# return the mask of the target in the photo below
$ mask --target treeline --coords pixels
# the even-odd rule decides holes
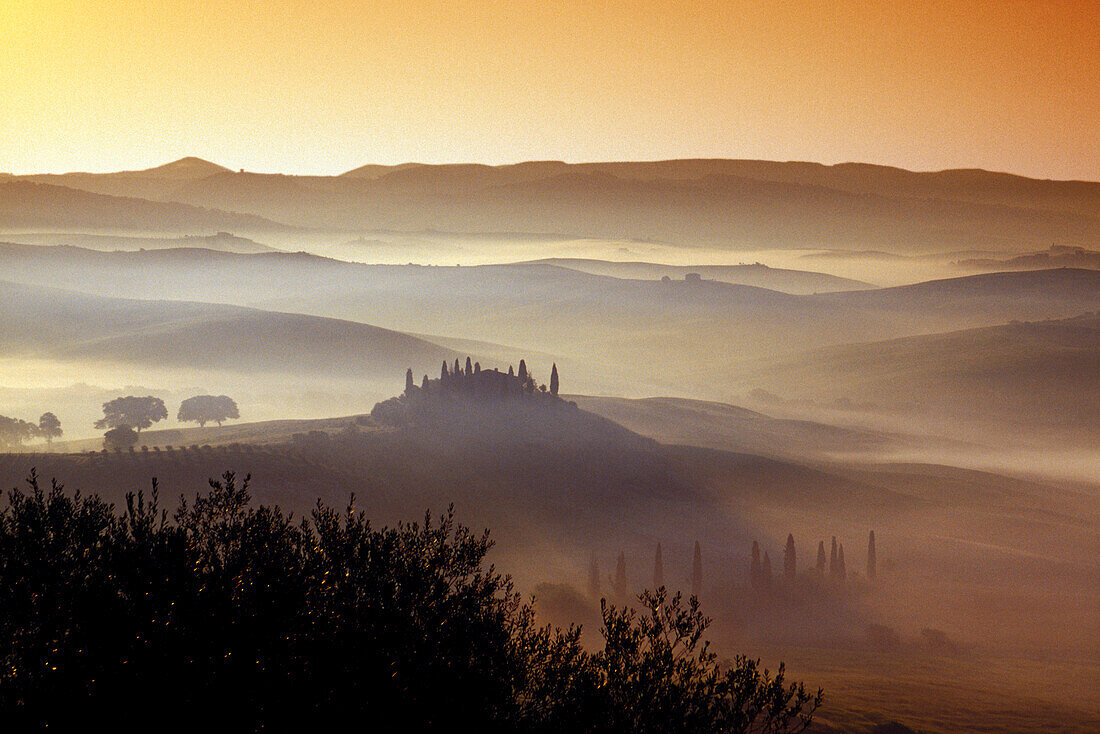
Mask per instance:
[[[636,610],[601,604],[603,645],[593,653],[580,644],[580,628],[540,627],[509,579],[483,563],[492,541],[454,522],[453,512],[424,522],[376,528],[350,504],[343,512],[319,504],[308,519],[294,520],[275,507],[252,506],[247,484],[229,473],[170,515],[160,508],[155,480],[151,496],[130,494],[121,513],[94,497],[42,487],[32,472],[28,491],[12,490],[0,512],[0,685],[0,714],[8,731],[110,729],[116,731],[346,731],[372,729],[549,732],[785,732],[805,729],[822,697],[785,680],[782,664],[774,675],[745,657],[723,666],[702,639],[709,623],[694,598],[669,597],[663,588],[640,595]]]
[[[50,444],[54,438],[62,436],[63,432],[60,421],[54,413],[47,412],[41,415],[37,423],[0,415],[0,448],[6,449],[20,447],[23,443],[39,438],[44,438]]]
[[[774,571],[770,553],[762,549],[758,541],[752,542],[748,575],[749,587],[766,590],[779,580],[788,587],[792,586],[801,578],[816,582],[828,580],[837,586],[842,586],[848,578],[843,544],[832,538],[831,551],[827,561],[824,540],[818,543],[816,562],[800,576],[798,572],[797,551],[793,534],[788,534],[783,553],[783,565],[780,571]],[[602,580],[598,559],[592,558],[588,578],[588,592],[591,597],[599,598],[605,581],[614,599],[627,599],[630,594],[626,553],[621,551],[615,561],[615,573]],[[701,598],[703,594],[703,562],[701,544],[695,541],[690,576],[690,589],[692,597]],[[871,529],[868,539],[865,571],[867,581],[873,581],[877,575],[877,553],[875,532]],[[653,563],[653,588],[666,586],[666,580],[662,545],[657,543]],[[729,583],[735,585],[737,580],[730,578]]]
[[[162,399],[152,396],[123,396],[102,404],[103,417],[94,422],[94,428],[105,430],[103,446],[107,449],[121,450],[136,445],[141,431],[168,417],[167,407]],[[0,448],[16,448],[28,441],[43,437],[49,445],[53,440],[63,435],[61,422],[53,412],[42,414],[37,424],[0,415]],[[176,419],[181,422],[196,422],[203,428],[209,421],[221,425],[224,421],[240,417],[239,408],[233,399],[224,395],[196,395],[181,402]]]

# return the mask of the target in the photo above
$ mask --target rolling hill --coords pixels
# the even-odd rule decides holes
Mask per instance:
[[[183,204],[93,193],[79,189],[17,179],[0,182],[0,228],[19,230],[106,230],[124,232],[182,232],[207,234],[213,231],[229,230],[251,232],[281,230],[286,228],[258,216],[245,213],[231,213]]]
[[[911,416],[933,416],[959,424],[983,426],[988,438],[995,438],[988,432],[1006,432],[1009,426],[1019,442],[1036,438],[1018,430],[1052,432],[1060,440],[1095,445],[1100,432],[1100,314],[1086,314],[1075,318],[1017,323],[878,342],[831,347],[768,363],[750,377],[753,384],[789,395],[820,401],[869,401],[886,410],[903,412]]]
[[[45,358],[73,362],[89,361],[140,364],[168,368],[217,369],[245,374],[266,372],[323,375],[337,377],[393,376],[403,374],[407,366],[434,371],[442,360],[456,358],[458,354],[412,336],[364,324],[317,317],[190,302],[140,301],[100,297],[53,289],[0,281],[0,344],[7,357]]]
[[[529,162],[505,166],[467,164],[437,165],[365,166],[338,177],[294,176],[232,172],[204,162],[184,160],[161,171],[22,177],[117,196],[136,196],[246,214],[301,227],[324,229],[556,234],[577,237],[646,239],[727,249],[800,248],[883,249],[910,252],[974,249],[1024,251],[1056,244],[1090,246],[1100,243],[1100,183],[1040,180],[983,171],[914,172],[862,164],[823,166],[814,163],[722,160],[587,163]]]
[[[1094,309],[1100,298],[1100,271],[1056,270],[991,274],[900,287],[803,296],[711,280],[666,282],[608,277],[547,264],[453,267],[354,264],[301,253],[231,254],[195,248],[107,254],[78,248],[0,245],[0,265],[28,284],[88,291],[112,297],[204,301],[373,324],[397,331],[500,344],[542,354],[570,362],[570,391],[613,391],[628,397],[657,394],[725,400],[759,386],[744,382],[758,360],[773,360],[814,348],[1005,324],[1013,319],[1068,318]]]
[[[875,287],[868,283],[821,273],[769,267],[760,263],[735,265],[669,265],[646,262],[621,262],[574,258],[546,258],[532,263],[560,266],[587,273],[624,279],[657,280],[664,278],[684,279],[689,273],[696,273],[707,279],[734,284],[745,285],[799,295],[823,292],[869,289]]]

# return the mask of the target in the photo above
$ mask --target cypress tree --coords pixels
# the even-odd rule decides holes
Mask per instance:
[[[703,578],[701,547],[698,539],[695,543],[692,570],[692,595],[698,597],[701,595],[701,591]]]
[[[429,378],[425,373],[423,376],[422,384],[421,386],[423,390],[427,391],[429,382]]]
[[[508,375],[510,377],[515,377],[515,374],[512,365],[509,366]]]
[[[838,580],[844,581],[846,577],[846,572],[844,556],[843,545],[840,544],[838,552],[838,570],[837,572]]]
[[[627,595],[627,581],[626,572],[625,553],[621,552],[617,560],[616,574],[614,586],[614,592],[619,600],[625,600]]]
[[[591,562],[589,573],[589,579],[588,588],[590,596],[594,598],[599,596],[600,590],[599,565],[597,559],[593,558]]]
[[[519,364],[518,376],[521,383],[526,383],[528,374],[524,358],[523,360],[522,358]]]
[[[665,585],[663,568],[662,551],[660,543],[658,543],[656,549],[654,565],[654,571],[653,588],[657,589]]]
[[[553,363],[549,388],[551,395],[557,396],[559,391],[559,378],[556,363]]]
[[[441,369],[441,373],[440,378],[442,384],[446,385],[448,378],[448,366],[446,361],[443,361]]]
[[[789,581],[793,581],[796,575],[796,552],[793,534],[789,534],[786,544],[784,554],[784,577]]]
[[[824,575],[826,568],[826,556],[823,541],[819,541],[816,568],[821,575]]]
[[[835,536],[833,536],[829,564],[829,572],[830,576],[835,577],[838,571],[837,562],[837,541]]]
[[[405,387],[405,391],[408,395],[412,391],[415,386],[413,375],[411,368],[408,368],[406,375]]]
[[[760,585],[761,578],[761,559],[760,548],[758,542],[754,540],[752,546],[750,572],[750,584],[755,587]]]
[[[475,362],[474,365],[474,374],[479,375],[480,375],[481,371],[481,367],[479,362]]]
[[[462,374],[462,369],[458,358],[455,359],[453,374],[457,377],[461,377],[463,373]]]
[[[875,537],[875,533],[872,529],[869,534],[867,557],[867,576],[869,580],[875,579],[877,570],[877,559]]]
[[[465,365],[465,375],[468,377],[473,376],[474,372],[471,360],[471,358],[467,355]]]

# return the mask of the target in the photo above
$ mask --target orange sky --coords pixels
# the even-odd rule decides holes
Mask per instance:
[[[878,162],[918,169],[976,166],[1043,177],[1100,179],[1100,3],[1089,0],[862,0],[847,2],[772,0],[450,2],[444,0],[0,0],[0,171],[112,170],[145,167],[194,154],[232,167],[263,171],[338,173],[364,163],[629,159],[723,157]]]

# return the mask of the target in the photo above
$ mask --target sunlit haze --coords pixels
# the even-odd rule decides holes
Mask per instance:
[[[143,0],[8,0],[0,5],[0,170],[17,173],[139,169],[191,154],[234,168],[271,172],[337,174],[366,163],[561,160],[636,160],[690,157],[872,162],[923,170],[975,166],[1045,178],[1100,180],[1100,5],[1086,0],[986,0],[776,3],[769,0],[678,2],[414,2],[189,0],[150,3]]]

